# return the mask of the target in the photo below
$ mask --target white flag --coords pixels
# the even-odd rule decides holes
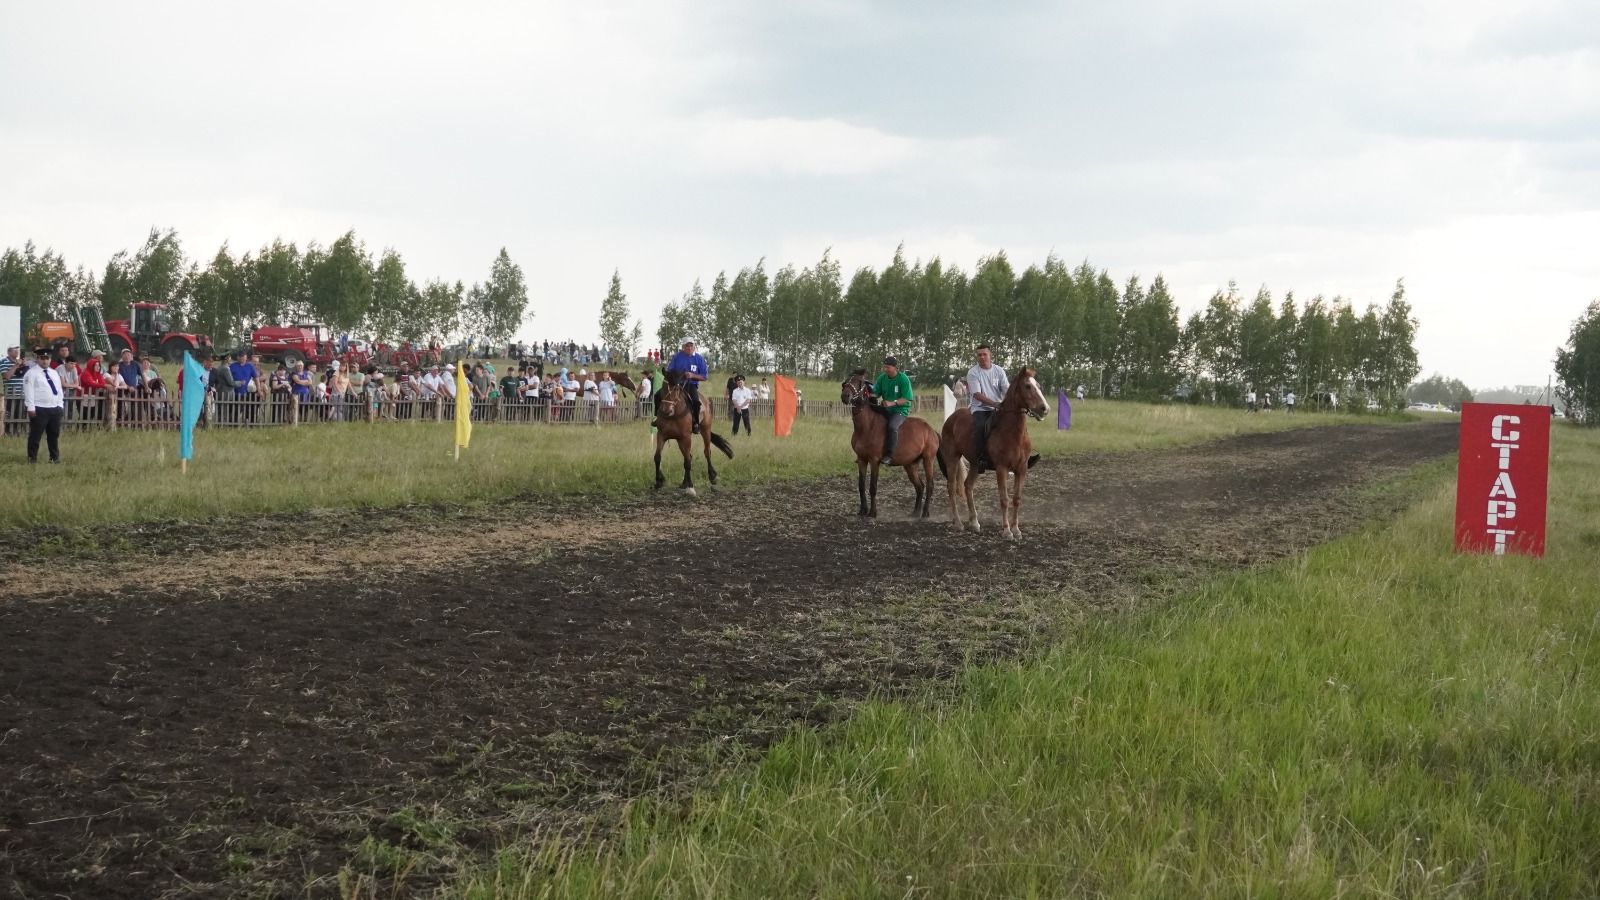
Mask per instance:
[[[943,389],[944,396],[943,411],[945,421],[956,411],[957,405],[957,399],[950,387],[947,384]]]

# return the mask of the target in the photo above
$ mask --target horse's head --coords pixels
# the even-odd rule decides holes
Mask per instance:
[[[1049,413],[1050,407],[1042,388],[1037,381],[1035,368],[1023,367],[1013,381],[1008,397],[1015,396],[1020,408],[1033,418],[1041,420]]]
[[[665,383],[655,397],[655,402],[658,419],[673,419],[687,410],[682,374],[678,372],[668,372],[665,376]]]
[[[851,374],[841,385],[841,401],[853,407],[871,402],[872,394],[872,383],[867,380],[867,371],[863,368],[857,368]]]

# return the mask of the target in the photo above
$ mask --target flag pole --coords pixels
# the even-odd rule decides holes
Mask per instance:
[[[180,459],[180,469],[182,474],[186,476],[187,472],[187,459]]]

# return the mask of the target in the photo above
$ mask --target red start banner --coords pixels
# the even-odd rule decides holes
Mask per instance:
[[[1548,406],[1470,403],[1462,408],[1456,509],[1455,542],[1457,551],[1542,556],[1545,548],[1549,445],[1551,411]]]

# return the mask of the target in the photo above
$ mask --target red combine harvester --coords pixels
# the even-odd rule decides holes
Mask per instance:
[[[270,326],[256,329],[251,332],[250,347],[253,353],[263,360],[273,362],[281,361],[292,368],[296,362],[304,361],[311,365],[325,366],[337,359],[347,369],[364,367],[370,358],[367,353],[352,349],[340,354],[338,344],[332,338],[330,329],[320,324],[308,323],[289,326]]]
[[[137,354],[159,354],[172,363],[181,363],[185,350],[196,354],[212,352],[212,342],[208,336],[172,331],[167,305],[147,302],[136,302],[131,305],[131,318],[109,320],[104,323],[114,359],[125,349],[131,349]]]

